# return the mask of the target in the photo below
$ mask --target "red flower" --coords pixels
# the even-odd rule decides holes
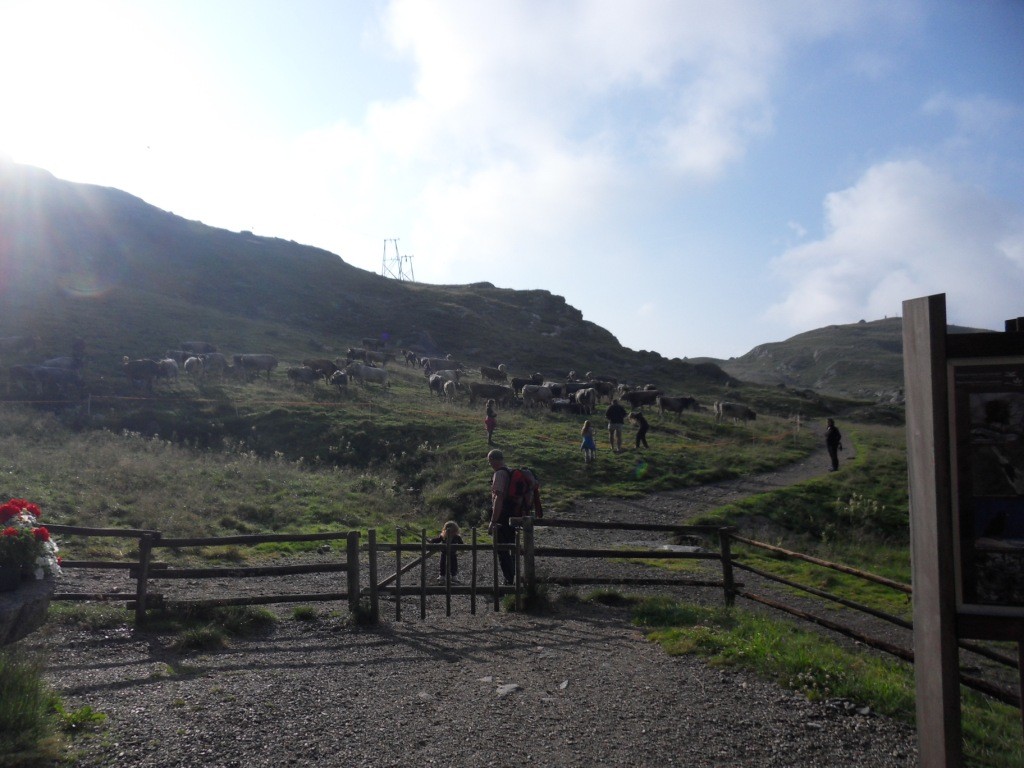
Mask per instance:
[[[19,534],[19,530],[14,527],[8,527],[3,530],[2,535],[5,536],[16,536]]]
[[[14,505],[10,502],[0,505],[0,524],[4,524],[20,513],[20,508]]]
[[[50,540],[50,535],[48,529],[44,527],[37,527],[32,529],[32,532],[35,538],[39,541],[45,542]]]
[[[36,504],[31,502],[25,503],[24,509],[30,513],[37,518],[41,516],[41,511],[40,507]]]

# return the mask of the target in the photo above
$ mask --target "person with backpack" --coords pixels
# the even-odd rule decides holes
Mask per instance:
[[[841,433],[835,425],[834,419],[828,417],[827,422],[827,427],[825,432],[826,448],[830,458],[831,464],[829,471],[837,471],[839,467],[838,451],[843,450]]]
[[[539,490],[540,484],[534,473],[528,469],[511,469],[506,465],[503,454],[499,449],[493,449],[486,455],[492,470],[491,490],[492,502],[488,531],[499,545],[511,545],[515,543],[515,530],[510,521],[513,517],[532,516],[542,517],[543,513]],[[498,552],[499,565],[506,585],[514,585],[515,573],[515,559],[511,550],[503,549]]]

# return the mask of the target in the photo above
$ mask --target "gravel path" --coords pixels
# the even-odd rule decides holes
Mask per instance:
[[[399,623],[386,608],[382,624],[370,630],[353,626],[322,609],[318,621],[298,622],[280,608],[281,621],[262,637],[233,640],[228,649],[213,653],[176,654],[169,636],[128,628],[88,631],[53,622],[34,637],[50,651],[49,676],[70,707],[90,705],[110,718],[97,734],[76,739],[78,766],[468,766],[866,766],[916,766],[916,736],[911,728],[840,702],[814,702],[740,671],[713,668],[696,657],[669,657],[631,625],[625,610],[563,599],[554,612],[537,615],[495,613],[481,600],[473,616],[466,597],[455,597],[453,614],[446,617],[442,598],[433,598],[425,622],[410,600]],[[754,478],[654,496],[635,502],[584,501],[566,517],[677,522],[700,510],[768,487],[785,485],[821,471],[808,463]],[[576,568],[621,574],[621,564],[568,560]],[[538,534],[544,545],[556,545],[566,529],[543,529]],[[703,600],[721,602],[720,590],[700,590]],[[622,543],[601,533],[587,544]]]

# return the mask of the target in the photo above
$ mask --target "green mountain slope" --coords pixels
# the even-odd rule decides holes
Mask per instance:
[[[625,349],[608,331],[582,318],[581,312],[547,290],[515,291],[484,284],[441,286],[394,281],[348,265],[338,255],[292,242],[217,229],[167,213],[121,191],[61,181],[42,170],[0,162],[0,312],[3,318],[2,336],[29,335],[37,337],[42,355],[68,354],[72,337],[85,338],[87,353],[99,370],[113,375],[122,356],[154,357],[186,340],[211,340],[226,352],[272,352],[285,361],[297,361],[313,353],[338,354],[366,336],[389,340],[396,348],[413,347],[427,354],[450,354],[471,364],[505,362],[513,373],[539,371],[555,377],[570,370],[611,372],[639,383],[652,382],[677,391],[703,390],[725,384],[729,379],[719,368]]]
[[[767,386],[785,386],[863,400],[897,403],[903,403],[902,319],[897,317],[846,325],[833,325],[799,334],[781,342],[761,344],[742,356],[725,360],[707,359],[735,378]],[[949,332],[977,332],[981,330],[950,325]]]

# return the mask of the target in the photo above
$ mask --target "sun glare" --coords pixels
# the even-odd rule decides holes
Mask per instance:
[[[0,128],[0,152],[15,161],[40,167],[69,180],[107,179],[129,188],[140,181],[149,149],[195,134],[194,119],[197,103],[203,101],[204,80],[191,71],[190,57],[182,53],[182,41],[173,38],[173,32],[145,16],[145,7],[121,2],[43,2],[0,3],[0,70],[3,83]]]

